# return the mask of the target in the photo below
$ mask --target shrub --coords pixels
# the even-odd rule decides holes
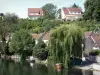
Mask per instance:
[[[94,55],[92,56],[100,55],[100,50],[94,50],[90,52],[89,55]]]
[[[47,48],[45,43],[40,39],[38,41],[38,45],[37,43],[33,49],[33,55],[39,59],[39,60],[43,60],[47,59],[48,55],[48,48]]]
[[[19,54],[23,56],[24,55],[29,56],[27,55],[32,55],[33,48],[35,44],[35,40],[33,39],[32,38],[32,37],[27,31],[22,29],[23,30],[16,31],[14,35],[12,37],[12,41],[11,39],[9,51],[15,53]]]
[[[40,48],[42,49],[37,49],[35,53],[36,57],[40,60],[44,60],[47,59],[48,54],[48,50],[47,52],[45,48]]]

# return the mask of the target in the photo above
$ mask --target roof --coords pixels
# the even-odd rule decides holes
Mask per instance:
[[[32,34],[32,38],[37,39],[39,39],[40,38],[42,34]]]
[[[69,15],[70,13],[68,12],[80,12],[81,14],[82,10],[81,8],[75,8],[69,7],[67,8],[63,8],[64,13],[65,15]]]
[[[42,8],[28,8],[28,16],[42,16],[43,15]],[[37,13],[39,14],[36,14]]]
[[[82,9],[80,8],[69,8],[67,9],[71,12],[82,12]]]
[[[45,40],[50,40],[50,32],[47,32],[43,37],[42,39]]]
[[[36,34],[32,34],[32,38],[37,39],[42,38],[42,40],[50,40],[50,32],[45,32],[47,33]]]
[[[97,45],[98,46],[100,47],[100,34],[94,33],[96,34],[93,34],[91,35],[94,41]]]
[[[90,35],[91,37],[92,31],[88,31],[90,32],[85,32],[85,38],[88,38]]]
[[[64,14],[69,14],[69,12],[67,8],[63,8]]]
[[[85,34],[85,38],[91,38],[91,40],[97,45],[95,46],[99,46],[100,48],[100,33],[93,32],[89,31],[91,32],[86,32]]]

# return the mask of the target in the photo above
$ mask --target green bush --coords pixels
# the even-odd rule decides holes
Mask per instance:
[[[37,49],[35,53],[36,57],[40,60],[44,60],[47,59],[48,53],[48,51],[44,48],[40,48],[42,49]]]
[[[16,31],[14,35],[12,37],[12,41],[11,39],[9,51],[15,53],[19,54],[23,56],[26,55],[24,56],[32,55],[33,48],[35,44],[35,40],[33,39],[32,38],[32,37],[27,31],[22,29],[23,30]]]
[[[47,48],[45,43],[40,39],[38,41],[38,45],[37,43],[33,49],[33,55],[39,59],[39,60],[43,60],[47,59],[48,55],[48,48]]]
[[[100,50],[94,50],[90,52],[89,55],[94,55],[92,56],[100,55]]]

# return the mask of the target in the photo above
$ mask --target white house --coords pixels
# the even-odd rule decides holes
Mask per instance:
[[[90,32],[85,32],[84,45],[85,43],[85,53],[89,54],[89,52],[91,52],[93,50],[99,50],[100,48],[100,33],[89,31]]]
[[[43,16],[43,13],[42,8],[28,8],[28,17],[31,19],[37,19],[42,16]]]
[[[72,21],[77,19],[82,18],[82,9],[80,8],[75,8],[69,7],[65,8],[65,7],[61,9],[61,19],[68,20]]]

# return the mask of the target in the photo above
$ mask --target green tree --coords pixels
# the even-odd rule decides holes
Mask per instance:
[[[72,25],[63,25],[59,27],[53,31],[52,31],[50,39],[51,39],[50,42],[50,48],[49,55],[50,53],[49,60],[53,61],[54,64],[59,63],[63,63],[64,67],[66,67],[67,68],[70,61],[70,57],[74,57],[73,58],[77,57],[81,58],[82,56],[82,48],[83,36],[82,29],[78,26],[74,24]]]
[[[99,21],[100,19],[100,0],[94,0],[96,1],[92,0],[86,0],[84,5],[85,9],[84,15],[83,16],[85,20],[94,20]]]
[[[21,55],[23,57],[21,58],[26,58],[26,56],[29,56],[27,55],[32,54],[33,48],[35,44],[35,40],[33,39],[32,38],[32,37],[27,31],[22,29],[23,30],[16,31],[12,37],[12,39],[10,45],[10,52],[13,52]]]
[[[25,19],[19,19],[18,29],[24,29],[30,31],[28,32],[33,32],[38,33],[38,31],[40,28],[42,24],[42,21],[39,19],[35,20]]]
[[[58,9],[57,14],[58,19],[61,19],[61,9]]]
[[[54,5],[50,3],[47,4],[42,7],[42,8],[45,20],[46,19],[55,19],[56,14],[57,10],[57,7]]]
[[[8,51],[9,45],[11,34],[12,33],[16,30],[18,21],[18,18],[15,14],[11,13],[13,14],[8,13],[4,15],[1,15],[0,20],[0,38],[2,42],[2,50],[4,51],[2,51],[5,55],[9,53]]]
[[[43,60],[47,59],[48,55],[48,48],[47,48],[45,43],[40,39],[38,40],[38,44],[35,45],[33,49],[33,55],[39,59],[39,60]]]
[[[78,8],[79,6],[74,3],[72,6],[74,8]]]
[[[42,28],[43,32],[45,32],[49,31],[54,28],[61,25],[59,24],[62,24],[62,21],[58,20],[44,20],[42,23]]]

